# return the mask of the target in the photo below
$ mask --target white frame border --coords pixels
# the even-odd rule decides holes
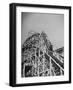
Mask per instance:
[[[16,83],[19,84],[31,83],[46,82],[56,82],[65,81],[69,81],[69,10],[65,9],[66,10],[62,9],[57,9],[53,8],[55,9],[51,8],[39,8],[25,7],[16,7]],[[65,59],[64,64],[64,70],[65,70],[64,74],[65,72],[64,76],[57,76],[51,77],[53,76],[47,77],[40,77],[26,78],[21,78],[21,12],[26,12],[41,13],[50,13],[54,14],[52,13],[57,14],[64,14],[64,52],[65,50],[64,55],[64,61]]]

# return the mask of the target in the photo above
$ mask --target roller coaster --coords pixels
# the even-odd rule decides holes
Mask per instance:
[[[64,47],[61,48],[56,50],[53,50],[53,46],[45,33],[46,32],[41,32],[43,33],[36,33],[26,39],[26,40],[22,46],[22,55],[21,70],[21,77],[38,77],[45,76],[43,77],[48,76],[59,76],[64,75],[64,56],[61,55],[62,51],[64,54]],[[59,52],[61,53],[58,53]]]

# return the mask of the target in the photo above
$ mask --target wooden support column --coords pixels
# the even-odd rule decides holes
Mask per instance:
[[[40,59],[39,55],[40,57],[39,52],[38,50],[38,57],[37,55],[38,63],[38,77],[39,75],[39,60]]]
[[[25,65],[23,63],[23,75],[21,76],[25,77]]]
[[[36,67],[37,69],[36,62],[36,48],[35,50],[35,61],[34,59],[35,65],[34,63],[35,67],[35,73],[36,73]],[[36,74],[35,74],[35,75],[36,75]]]
[[[50,59],[50,77],[52,75],[51,72],[52,65],[51,64],[51,56]]]
[[[45,71],[44,69],[45,63],[44,65],[45,61],[44,63],[45,60],[44,53],[43,54],[43,77],[45,72],[44,71]]]

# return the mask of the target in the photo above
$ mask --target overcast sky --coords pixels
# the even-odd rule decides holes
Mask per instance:
[[[21,18],[22,22],[21,20],[22,24],[21,22],[21,44],[23,44],[25,40],[29,35],[28,32],[40,32],[44,31],[47,35],[49,40],[50,40],[54,47],[54,49],[64,46],[64,15],[62,14],[49,14],[45,13],[47,14],[41,13],[29,13],[23,12]]]

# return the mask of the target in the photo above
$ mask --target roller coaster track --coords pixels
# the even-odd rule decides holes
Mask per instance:
[[[48,61],[50,56],[51,60],[53,60],[60,68],[60,69],[64,71],[64,63],[63,63],[59,60],[52,54],[49,52],[47,53],[49,54],[45,53],[45,57]]]

